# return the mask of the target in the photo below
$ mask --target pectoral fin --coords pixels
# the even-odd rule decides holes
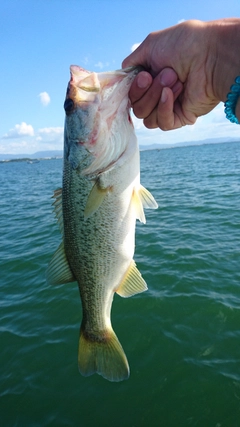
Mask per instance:
[[[92,188],[87,200],[84,213],[84,218],[86,219],[90,217],[91,215],[95,213],[102,204],[105,197],[109,192],[111,189],[111,187],[103,188],[100,187],[100,184],[98,179]]]
[[[136,215],[136,218],[141,222],[145,224],[146,220],[144,212],[144,208],[147,208],[156,209],[158,206],[154,198],[150,192],[145,188],[144,188],[141,184],[139,188],[134,188],[132,196],[132,203],[134,207]]]
[[[144,215],[143,205],[138,191],[134,188],[131,202],[134,208],[135,214],[137,219],[141,222],[145,224],[146,222],[145,213]]]
[[[62,242],[55,253],[54,254],[48,266],[46,274],[46,278],[49,285],[55,285],[67,283],[76,281],[76,280],[71,270],[65,253],[64,246],[63,242]]]
[[[158,205],[151,193],[144,187],[141,185],[140,184],[140,188],[138,192],[142,203],[144,208],[155,209],[159,208],[158,207]]]
[[[130,265],[119,287],[116,292],[118,294],[121,296],[126,298],[136,294],[139,293],[146,291],[148,289],[146,283],[142,277],[141,274],[137,268],[135,263],[133,259]]]

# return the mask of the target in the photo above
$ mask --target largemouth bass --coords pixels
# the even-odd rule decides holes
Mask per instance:
[[[145,223],[144,207],[157,208],[157,204],[153,197],[140,183],[140,166],[138,145],[130,115],[130,103],[128,97],[129,88],[139,69],[135,68],[103,73],[89,72],[77,66],[70,66],[71,76],[64,105],[65,110],[63,188],[55,191],[55,211],[64,239],[50,261],[47,272],[47,279],[50,284],[62,284],[74,281],[78,282],[82,304],[82,321],[80,331],[78,362],[79,369],[82,375],[86,376],[96,373],[111,381],[120,381],[129,378],[129,365],[121,345],[111,326],[110,312],[115,292],[124,298],[147,290],[147,286],[133,260],[135,241],[135,228],[136,218]]]

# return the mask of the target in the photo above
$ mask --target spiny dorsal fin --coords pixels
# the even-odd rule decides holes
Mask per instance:
[[[62,188],[59,188],[55,190],[53,196],[51,197],[55,198],[55,200],[52,205],[54,206],[54,212],[58,222],[62,236],[64,233],[63,221],[62,206]]]
[[[142,277],[141,274],[137,268],[135,263],[133,259],[130,265],[119,287],[116,292],[118,294],[123,297],[129,297],[138,293],[144,292],[148,289],[146,283]]]
[[[96,212],[103,202],[103,201],[105,197],[111,189],[113,187],[101,188],[98,179],[92,188],[87,200],[84,212],[84,217],[85,219],[89,218],[92,214]]]
[[[66,256],[63,242],[62,242],[55,253],[54,254],[48,266],[46,274],[46,278],[49,285],[55,285],[67,283],[76,281],[76,280],[71,270]]]

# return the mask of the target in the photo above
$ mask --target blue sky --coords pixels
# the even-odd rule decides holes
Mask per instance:
[[[1,0],[0,5],[1,24],[0,29],[0,88],[2,101],[0,105],[0,153],[20,154],[52,149],[61,149],[63,144],[63,135],[64,115],[63,104],[69,76],[69,65],[75,64],[90,70],[99,72],[121,68],[121,61],[131,52],[131,48],[135,43],[139,43],[151,32],[174,25],[182,20],[192,19],[209,20],[227,17],[240,17],[240,0],[230,0],[223,2],[219,0],[180,1],[174,0],[168,2],[157,0],[55,0]],[[188,126],[178,130],[166,132],[145,129],[140,120],[134,120],[137,134],[140,144],[168,143],[197,140],[215,137],[238,137],[240,133],[239,127],[226,121],[221,103],[210,115],[199,119],[194,126]]]

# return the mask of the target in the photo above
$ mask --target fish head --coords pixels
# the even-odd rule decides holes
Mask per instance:
[[[134,132],[129,112],[130,106],[130,102],[128,96],[129,89],[134,78],[139,71],[139,67],[131,67],[126,69],[101,73],[91,72],[75,65],[70,67],[71,77],[70,81],[68,85],[64,107],[66,113],[65,124],[65,142],[64,153],[70,162],[73,168],[79,167],[80,158],[83,151],[87,152],[90,156],[90,166],[87,173],[97,173],[115,162],[125,150],[128,142],[128,137],[130,132]]]

